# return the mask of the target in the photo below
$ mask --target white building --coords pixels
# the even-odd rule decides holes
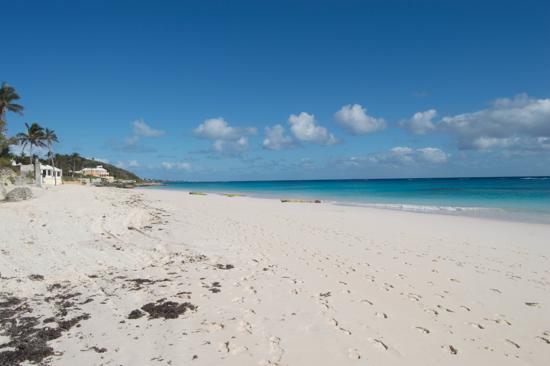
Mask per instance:
[[[79,171],[75,171],[75,173],[82,174],[83,176],[102,177],[109,177],[109,172],[101,165],[99,165],[94,168],[83,168],[83,169]]]
[[[63,184],[62,175],[62,169],[58,168],[54,168],[49,165],[40,164],[40,170],[41,174],[40,177],[41,181],[36,183],[39,185],[45,184],[46,185],[55,185],[57,182],[57,185]],[[24,164],[17,164],[13,163],[14,166],[20,166],[20,176],[25,177],[30,176],[34,180],[34,165],[30,164],[22,165]]]
[[[55,184],[59,185],[63,183],[62,180],[62,169],[51,167],[53,166],[47,165],[42,165],[41,163],[40,167],[41,171],[42,183],[48,185],[55,185]]]

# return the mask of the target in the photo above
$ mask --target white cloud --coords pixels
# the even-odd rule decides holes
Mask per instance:
[[[427,148],[422,148],[417,150],[417,151],[420,155],[421,158],[427,162],[432,163],[444,163],[446,162],[448,158],[448,154],[437,148],[429,147],[425,147]]]
[[[336,112],[334,116],[337,122],[343,127],[355,134],[367,134],[386,128],[386,121],[382,118],[377,118],[367,115],[367,110],[357,103],[353,105],[346,105]]]
[[[194,130],[197,135],[201,137],[213,140],[237,140],[243,136],[246,136],[256,134],[257,132],[256,128],[238,128],[232,127],[221,117],[219,118],[207,119],[202,123]]]
[[[140,167],[140,163],[136,160],[131,160],[128,162],[128,166],[131,167]]]
[[[167,170],[179,170],[190,171],[191,169],[191,164],[186,162],[161,162],[161,167]]]
[[[137,120],[132,123],[133,131],[134,136],[151,137],[159,137],[164,135],[165,131],[161,130],[157,130],[152,128],[142,120],[140,119],[141,120]]]
[[[238,140],[234,141],[230,140],[215,140],[213,144],[213,149],[217,152],[221,153],[234,154],[246,151],[249,147],[248,141],[247,137],[242,136]]]
[[[414,158],[411,154],[415,151],[414,150],[408,147],[395,147],[390,150],[390,154],[384,157],[385,160],[393,160],[408,164],[414,162]]]
[[[317,125],[314,116],[305,112],[303,112],[298,115],[291,114],[288,120],[291,126],[291,131],[295,138],[301,141],[309,142],[328,145],[335,144],[337,141],[334,135],[331,133],[324,127]]]
[[[285,135],[285,131],[284,127],[278,124],[271,127],[265,127],[265,137],[263,141],[263,147],[270,150],[279,150],[286,147],[292,146],[293,142],[290,136]]]
[[[428,147],[415,149],[404,146],[398,146],[387,151],[361,156],[356,156],[340,161],[344,164],[350,166],[358,166],[364,164],[385,164],[401,166],[405,165],[426,164],[441,164],[447,162],[450,155],[438,148]]]
[[[213,140],[213,149],[219,153],[228,153],[232,154],[242,152],[247,150],[249,146],[247,136],[253,135],[257,133],[257,129],[252,127],[242,128],[231,127],[222,117],[219,118],[207,119],[197,127],[194,131],[197,136],[211,140]]]
[[[435,109],[432,109],[421,112],[417,112],[409,119],[400,122],[400,126],[409,128],[413,133],[418,134],[424,134],[431,131],[435,130],[436,127],[433,120],[437,115],[437,111]]]
[[[122,144],[112,140],[107,142],[107,144],[110,148],[128,153],[144,153],[157,151],[156,149],[147,146],[142,143],[142,138],[156,138],[164,135],[166,131],[158,130],[152,128],[141,119],[132,122],[132,135],[126,138]]]
[[[463,149],[472,149],[483,150],[495,148],[511,150],[550,150],[549,142],[550,136],[550,99],[535,99],[528,97],[525,93],[510,99],[508,98],[497,99],[490,108],[475,112],[443,117],[437,128],[456,135],[459,147]]]

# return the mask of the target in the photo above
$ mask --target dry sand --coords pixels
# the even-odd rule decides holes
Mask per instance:
[[[66,185],[49,190],[31,201],[0,204],[0,365],[41,362],[53,365],[539,365],[550,364],[550,225],[529,224],[310,203],[282,203],[276,200],[217,196],[195,196],[176,191],[93,188]]]

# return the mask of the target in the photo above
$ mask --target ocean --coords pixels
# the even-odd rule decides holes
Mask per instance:
[[[359,205],[398,210],[426,212],[496,218],[533,222],[550,223],[550,177],[495,177],[491,178],[443,178],[323,180],[199,182],[171,182],[156,188],[217,193],[239,193],[251,196],[271,198],[289,198],[318,199],[344,205]]]

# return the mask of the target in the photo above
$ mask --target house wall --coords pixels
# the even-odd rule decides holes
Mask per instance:
[[[48,185],[55,185],[55,180],[53,176],[45,176],[47,177],[42,177],[42,183]],[[62,176],[58,176],[60,177],[57,177],[57,185],[63,184]]]

